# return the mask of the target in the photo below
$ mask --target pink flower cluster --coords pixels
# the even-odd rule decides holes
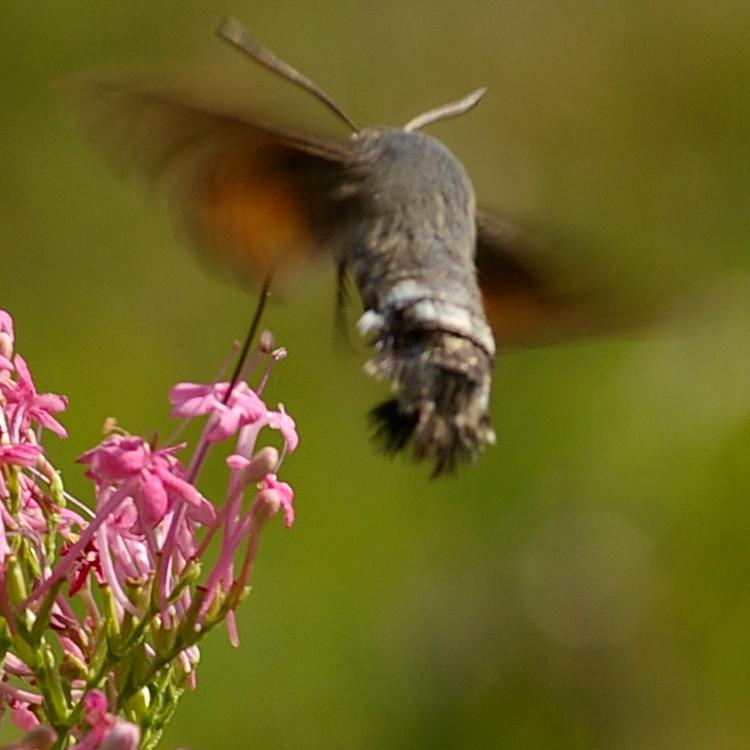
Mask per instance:
[[[25,360],[15,352],[12,317],[0,309],[0,655],[0,716],[6,712],[17,726],[30,734],[15,747],[48,747],[60,737],[67,737],[77,750],[137,747],[145,726],[144,745],[150,747],[158,740],[153,727],[163,725],[185,685],[194,686],[200,636],[222,621],[226,623],[232,643],[238,643],[235,609],[246,593],[263,525],[281,510],[287,527],[295,521],[292,487],[276,478],[281,460],[299,444],[294,422],[281,406],[270,410],[261,398],[273,364],[285,356],[283,349],[273,350],[266,334],[256,360],[267,363],[256,391],[242,380],[209,384],[180,383],[171,390],[172,415],[188,420],[203,416],[207,420],[186,467],[177,456],[187,445],[160,446],[114,429],[100,444],[79,458],[94,489],[95,507],[93,511],[64,492],[59,475],[46,458],[40,439],[44,428],[63,438],[67,434],[54,415],[67,408],[65,397],[38,392]],[[196,480],[213,443],[235,439],[234,452],[226,459],[230,477],[225,502],[215,506],[196,488]],[[281,448],[257,445],[263,427],[279,432]],[[214,541],[219,551],[210,570],[202,571],[204,552]]]

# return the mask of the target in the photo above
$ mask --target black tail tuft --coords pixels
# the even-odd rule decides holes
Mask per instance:
[[[470,339],[441,331],[419,332],[410,338],[390,336],[382,342],[375,357],[368,364],[368,372],[379,379],[390,381],[397,397],[378,405],[370,414],[376,440],[389,455],[408,449],[417,461],[433,461],[433,477],[453,473],[459,465],[476,457],[486,445],[495,442],[488,411],[492,358],[482,347]]]
[[[398,400],[392,399],[384,402],[371,410],[369,416],[374,429],[374,438],[387,454],[393,455],[404,450],[414,434],[417,424],[417,415],[405,413],[399,408]]]
[[[468,460],[474,456],[452,433],[450,439],[434,439],[433,430],[440,434],[445,432],[444,420],[438,419],[436,425],[425,436],[419,428],[419,412],[405,412],[397,400],[393,399],[380,404],[370,412],[370,420],[374,428],[374,439],[387,455],[392,456],[411,448],[413,456],[418,461],[429,459],[435,460],[431,478],[454,473],[460,463]]]

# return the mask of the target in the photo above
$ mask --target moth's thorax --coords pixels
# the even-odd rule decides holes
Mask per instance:
[[[352,137],[352,142],[364,166],[362,184],[366,215],[376,219],[393,212],[404,224],[409,226],[417,239],[423,241],[434,235],[446,242],[451,241],[473,258],[475,235],[474,221],[475,207],[474,189],[463,166],[440,141],[419,132],[408,132],[397,129],[375,128],[365,130]]]
[[[368,163],[368,177],[372,188],[389,188],[397,192],[418,189],[440,191],[450,197],[456,208],[470,209],[469,203],[473,201],[473,188],[462,164],[439,140],[420,132],[410,132],[393,128],[368,128],[352,136],[350,142],[354,149]]]
[[[474,339],[493,355],[494,344],[484,318],[474,265],[476,236],[474,191],[464,167],[441,142],[422,133],[391,129],[367,129],[352,138],[364,166],[360,184],[361,209],[347,252],[347,263],[360,289],[365,309],[379,316],[408,309],[412,318],[434,328],[443,328]]]

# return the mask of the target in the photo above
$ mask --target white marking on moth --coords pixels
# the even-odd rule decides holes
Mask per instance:
[[[401,308],[410,303],[427,298],[433,298],[435,294],[434,290],[427,286],[413,279],[404,279],[394,284],[382,300],[381,306]]]
[[[471,311],[466,308],[442,300],[425,299],[417,301],[412,307],[411,311],[415,318],[422,322],[427,323],[477,342],[493,357],[495,350],[495,343],[488,325]]]
[[[369,359],[363,366],[363,372],[367,375],[377,380],[382,380],[384,377],[384,373],[380,370],[375,362]]]
[[[364,337],[373,333],[378,333],[384,328],[385,320],[382,315],[371,309],[365,311],[359,319],[356,325],[359,334]]]

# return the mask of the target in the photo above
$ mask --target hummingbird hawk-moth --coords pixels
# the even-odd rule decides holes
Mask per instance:
[[[460,460],[474,457],[495,440],[488,409],[496,339],[503,348],[556,336],[555,328],[566,316],[566,304],[536,264],[532,244],[510,224],[476,209],[474,189],[463,165],[440,141],[420,131],[426,125],[464,113],[478,103],[485,89],[414,118],[402,128],[378,127],[360,128],[313,82],[252,40],[238,21],[224,20],[216,30],[220,37],[264,66],[315,95],[353,131],[347,140],[331,139],[267,123],[260,113],[221,111],[192,96],[174,93],[164,87],[106,81],[86,81],[80,108],[84,126],[122,166],[148,178],[168,193],[178,226],[212,258],[229,267],[243,282],[280,279],[289,269],[327,257],[339,268],[339,279],[352,276],[365,308],[357,326],[376,350],[366,372],[391,384],[394,397],[372,411],[377,432],[388,449],[395,452],[412,444],[416,458],[434,461],[434,474],[452,470]]]

